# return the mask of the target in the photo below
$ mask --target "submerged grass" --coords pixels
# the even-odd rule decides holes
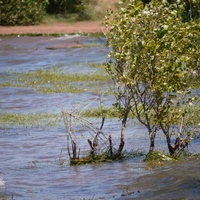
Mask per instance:
[[[4,113],[0,112],[0,128],[4,128],[8,126],[14,126],[33,127],[50,127],[55,126],[61,124],[63,124],[63,117],[61,113],[57,114],[51,113],[40,113],[36,114],[32,113],[25,114],[9,113]],[[84,111],[81,115],[86,118],[93,117],[101,118],[103,116],[107,118],[118,117],[118,112],[113,108],[92,108],[94,109],[89,109]]]
[[[63,123],[63,119],[61,114],[43,113],[36,114],[30,113],[26,115],[26,114],[6,113],[0,113],[0,121],[1,127],[6,127],[7,125],[20,126],[26,126],[30,127],[35,126],[39,127],[42,126],[55,126],[61,123]],[[85,118],[92,118],[90,117],[101,118],[103,117],[108,118],[120,118],[120,114],[116,107],[95,107],[93,108],[89,108],[81,112],[81,116]],[[199,113],[200,107],[199,105],[190,117],[189,121],[193,121],[193,124],[198,125],[199,125],[199,121],[200,117]],[[131,117],[130,115],[131,119],[133,116]]]
[[[9,127],[12,126],[16,127],[20,126],[27,127],[52,127],[57,125],[61,123],[62,122],[63,124],[62,115],[60,114],[42,113],[36,114],[30,113],[26,115],[26,114],[8,113],[0,113],[0,127],[3,128]]]
[[[70,160],[70,165],[81,165],[95,163],[109,162],[118,161],[133,159],[140,159],[144,157],[146,155],[145,152],[144,152],[140,150],[135,150],[137,151],[123,152],[121,155],[114,153],[112,156],[108,155],[105,153],[99,154],[101,155],[90,154],[87,156],[80,158],[73,159],[72,157]]]
[[[88,66],[101,69],[105,69],[106,67],[106,63],[88,63]]]
[[[16,78],[9,82],[8,81],[0,83],[0,87],[27,87],[32,88],[42,93],[78,93],[83,92],[87,90],[89,92],[95,92],[91,86],[91,84],[95,84],[95,82],[105,82],[110,80],[110,77],[105,73],[101,71],[99,72],[87,74],[69,74],[63,73],[58,69],[59,68],[55,66],[49,69],[41,70],[23,73],[15,73]]]

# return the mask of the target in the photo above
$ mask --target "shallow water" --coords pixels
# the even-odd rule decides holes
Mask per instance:
[[[2,195],[6,195],[8,199],[15,199],[19,200],[30,199],[145,199],[199,199],[200,193],[200,177],[199,173],[200,165],[200,160],[192,159],[188,162],[178,163],[171,166],[167,166],[152,170],[147,170],[145,163],[143,161],[144,157],[139,157],[117,162],[95,164],[91,164],[80,166],[70,166],[66,148],[67,138],[66,130],[63,123],[59,126],[38,128],[14,127],[0,128],[0,200]],[[98,63],[105,62],[108,49],[104,47],[98,48],[65,49],[51,50],[45,48],[54,45],[78,41],[84,44],[92,42],[103,44],[104,39],[100,38],[95,40],[89,37],[71,36],[66,36],[58,38],[46,37],[2,37],[0,43],[0,75],[12,72],[24,72],[48,68],[57,65],[63,72],[68,73],[85,72],[96,69],[88,67],[87,62]],[[97,105],[100,97],[94,93],[66,94],[46,94],[36,93],[33,89],[27,88],[2,87],[0,90],[0,112],[10,112],[22,114],[47,112],[58,113],[63,109],[70,109],[75,106],[80,107],[86,106],[85,102],[94,102],[93,106]],[[149,144],[148,136],[144,127],[129,124],[127,131],[125,149],[141,150],[147,152]],[[117,119],[106,120],[104,127],[105,132],[111,132],[115,141],[119,143],[119,129],[120,125]],[[200,138],[196,137],[189,148],[190,152],[200,152]],[[158,135],[156,142],[159,144],[157,149],[166,149],[164,138]],[[88,133],[83,131],[81,136],[77,139],[87,140],[89,136]],[[112,97],[108,97],[103,101],[108,105],[112,105]],[[101,122],[97,119],[90,119],[99,127]],[[81,144],[81,148],[87,150],[88,145]]]

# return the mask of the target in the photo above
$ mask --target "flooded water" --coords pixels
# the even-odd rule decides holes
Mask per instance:
[[[0,200],[2,195],[8,199],[24,200],[53,199],[150,199],[200,199],[200,160],[192,158],[188,161],[158,168],[153,170],[148,170],[146,164],[143,162],[144,156],[128,159],[121,161],[96,164],[90,164],[79,166],[70,166],[67,150],[67,133],[64,124],[62,124],[51,127],[30,128],[28,127],[18,126],[0,127]],[[40,69],[47,69],[55,65],[64,73],[86,73],[97,69],[89,67],[87,63],[101,63],[105,62],[108,51],[107,47],[73,48],[65,48],[50,50],[47,48],[53,46],[66,44],[78,41],[83,44],[95,43],[103,45],[104,39],[102,38],[96,39],[88,37],[82,37],[78,35],[72,36],[67,35],[59,38],[47,37],[1,37],[0,43],[0,81],[6,81],[1,79],[4,75],[12,80],[12,74],[16,72],[25,72],[34,71]],[[86,102],[92,102],[99,100],[99,96],[94,93],[86,92],[75,94],[66,93],[48,94],[39,93],[30,88],[0,87],[0,112],[5,113],[15,113],[19,114],[38,113],[59,113],[63,109],[70,109],[76,105],[80,107]],[[130,123],[127,130],[125,149],[139,150],[147,152],[149,145],[149,140],[145,129],[137,124],[133,125]],[[117,119],[114,119],[105,121],[105,131],[109,130],[116,141],[119,141],[119,132],[120,125]],[[189,148],[192,153],[200,152],[200,138],[196,137]],[[164,138],[158,135],[156,142],[158,143],[158,149],[165,150],[166,148]],[[112,97],[107,96],[106,104],[112,105]],[[91,119],[99,127],[100,123],[98,119]],[[82,133],[87,141],[87,133]]]

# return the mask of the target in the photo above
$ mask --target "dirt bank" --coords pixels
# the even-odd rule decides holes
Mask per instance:
[[[45,34],[62,33],[60,34],[69,33],[92,33],[105,32],[106,30],[102,22],[87,22],[65,23],[58,23],[46,25],[25,26],[10,26],[8,27],[4,26],[0,26],[0,35],[22,34]]]

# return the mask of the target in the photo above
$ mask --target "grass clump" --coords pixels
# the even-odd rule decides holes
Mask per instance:
[[[107,156],[106,154],[98,155],[93,155],[91,154],[87,156],[86,157],[73,159],[72,157],[70,160],[70,165],[82,165],[86,164],[99,163],[105,162],[112,161],[112,158]]]

